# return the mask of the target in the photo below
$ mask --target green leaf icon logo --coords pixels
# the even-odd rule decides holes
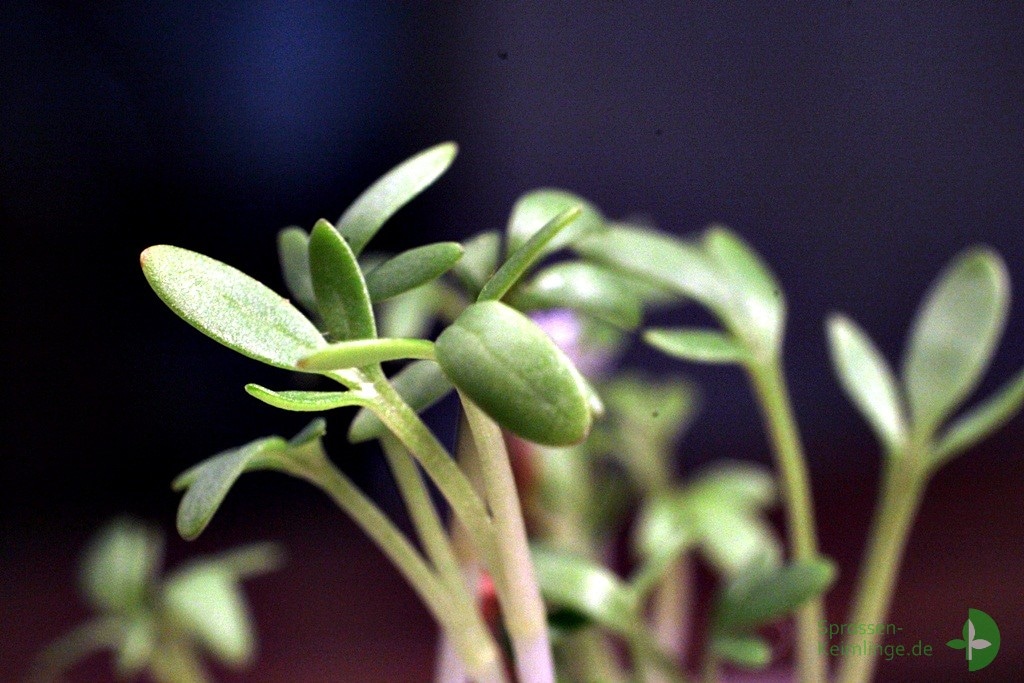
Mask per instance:
[[[968,662],[968,667],[971,672],[985,668],[994,660],[998,652],[1000,644],[1000,637],[999,630],[994,620],[984,612],[969,608],[968,620],[964,624],[962,634],[964,639],[954,639],[946,643],[950,648],[966,650],[965,657]]]

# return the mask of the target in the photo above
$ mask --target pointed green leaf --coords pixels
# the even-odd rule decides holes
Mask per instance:
[[[896,451],[907,438],[907,429],[902,402],[895,378],[887,362],[863,330],[851,320],[841,315],[833,315],[826,321],[833,367],[844,391],[866,419],[884,446],[890,451]]]
[[[222,567],[239,581],[275,571],[283,566],[285,561],[285,552],[278,544],[271,542],[257,542],[238,547],[207,557],[202,561]],[[294,446],[294,439],[290,443]]]
[[[727,584],[718,596],[713,612],[713,630],[715,634],[740,634],[759,628],[791,613],[809,600],[824,593],[835,579],[836,569],[835,564],[823,557],[812,560],[798,562],[782,567],[768,568],[754,564],[747,567],[742,573]]]
[[[370,401],[366,396],[355,391],[332,392],[322,391],[285,391],[277,392],[258,385],[250,383],[245,386],[247,393],[269,405],[285,410],[301,412],[320,412],[343,407],[368,405]]]
[[[954,639],[947,642],[946,645],[954,649],[966,649],[967,645],[966,641],[961,639]]]
[[[684,296],[692,298],[720,313],[724,308],[726,293],[722,277],[717,265],[703,250],[680,238],[650,229],[627,225],[619,225],[581,240],[573,248],[589,259],[630,274],[640,280],[649,282]]]
[[[973,390],[988,365],[1004,327],[1008,307],[1009,285],[1005,265],[997,254],[985,248],[975,247],[957,256],[937,280],[919,309],[913,325],[904,360],[903,377],[915,432],[930,436],[940,424]]]
[[[158,533],[140,522],[129,518],[120,518],[104,526],[90,542],[85,553],[80,578],[83,593],[88,601],[96,610],[106,612],[130,613],[144,605],[149,591],[158,574],[163,556],[163,541]]]
[[[433,280],[449,270],[459,261],[463,253],[462,246],[454,242],[441,242],[408,250],[390,259],[368,273],[366,277],[366,284],[371,300],[375,303],[389,299]]]
[[[194,635],[220,662],[234,666],[250,664],[255,654],[255,638],[252,619],[236,577],[224,567],[212,563],[202,562],[181,569],[170,575],[164,585],[164,603],[180,624]]]
[[[454,388],[444,375],[436,362],[425,360],[412,362],[389,379],[393,387],[411,408],[418,412],[422,412],[437,403]],[[351,444],[359,443],[379,438],[387,432],[387,427],[369,410],[364,408],[357,413],[350,426],[348,437]]]
[[[746,349],[728,334],[713,330],[678,328],[653,328],[644,332],[644,341],[671,356],[690,361],[719,364],[744,363],[750,358]]]
[[[358,197],[339,219],[337,228],[351,246],[356,255],[360,254],[367,244],[389,218],[430,185],[449,168],[457,153],[457,146],[453,143],[442,143],[417,154],[389,171]]]
[[[486,231],[465,242],[463,258],[455,266],[453,271],[474,300],[487,281],[495,272],[499,263],[501,244],[501,239],[496,231]]]
[[[708,229],[703,238],[703,248],[729,285],[723,302],[728,313],[729,326],[736,334],[742,334],[751,346],[761,352],[774,354],[778,352],[781,344],[785,314],[785,304],[777,281],[755,252],[735,234],[720,225]]]
[[[1024,406],[1024,369],[1015,378],[1000,389],[992,396],[952,422],[935,448],[935,464],[937,465],[960,453],[976,444],[1010,420]]]
[[[234,482],[245,472],[266,469],[274,469],[290,473],[299,458],[308,456],[308,447],[318,448],[318,438],[324,434],[324,421],[318,418],[289,442],[278,436],[261,438],[237,448],[226,450],[194,466],[177,477],[171,487],[177,491],[186,490],[178,509],[177,525],[180,535],[188,541],[197,538],[206,527],[223,501]]]
[[[194,327],[215,340],[249,357],[280,368],[293,369],[300,358],[326,345],[321,333],[305,316],[287,301],[262,284],[230,266],[200,254],[172,246],[162,245],[149,248],[142,253],[141,261],[144,274],[158,296],[177,314]]]
[[[317,314],[317,306],[310,273],[309,258],[309,233],[297,226],[291,226],[280,231],[277,240],[279,262],[286,287],[295,301],[307,311],[313,314]]]
[[[568,445],[582,441],[589,432],[592,418],[587,395],[571,362],[539,326],[517,311],[497,301],[488,301],[470,305],[436,340],[437,361],[449,380],[502,426],[530,441],[546,445]]]
[[[703,507],[695,515],[701,539],[701,550],[715,569],[727,576],[736,575],[753,564],[763,563],[769,566],[778,566],[782,559],[782,547],[772,526],[760,517],[724,507],[721,503],[698,503],[692,500],[690,505]]]
[[[742,668],[759,670],[765,668],[772,662],[772,649],[765,640],[757,636],[742,636],[720,635],[713,638],[711,644],[711,649],[719,659],[725,662]]]
[[[341,235],[326,221],[321,219],[315,226],[310,238],[309,248],[310,270],[318,307],[332,341],[374,338],[376,333],[369,293],[355,254]]]
[[[605,221],[600,212],[588,201],[572,193],[556,189],[539,189],[523,195],[515,204],[510,218],[507,233],[508,254],[516,252],[557,215],[573,207],[581,207],[581,215],[570,227],[542,247],[543,254],[552,252],[563,247],[584,236],[599,232],[605,229]]]
[[[361,339],[331,344],[299,361],[299,367],[311,370],[323,371],[367,366],[393,360],[410,359],[434,359],[434,344],[428,340],[414,339],[395,339],[379,338],[377,339]]]
[[[570,225],[581,213],[580,207],[576,206],[568,209],[557,215],[541,229],[532,235],[528,241],[509,255],[508,259],[485,284],[478,297],[477,301],[500,300],[544,253],[545,246],[560,232]]]
[[[437,282],[429,282],[390,299],[379,306],[377,318],[379,327],[379,334],[384,337],[397,338],[424,338],[428,336],[438,316],[442,303],[442,292]]]
[[[512,303],[521,310],[560,308],[570,308],[593,316],[608,323],[624,329],[633,330],[639,325],[642,313],[642,303],[633,291],[632,284],[625,278],[603,267],[583,262],[563,262],[552,266],[539,273],[517,293]]]
[[[773,506],[777,499],[776,484],[771,472],[761,466],[751,463],[725,460],[704,471],[691,483],[685,488],[685,495],[691,498],[697,498],[711,503],[727,501],[728,506],[738,511],[763,511]]]
[[[582,557],[536,544],[530,548],[539,586],[546,602],[553,607],[570,609],[614,633],[631,639],[642,627],[638,605],[634,595],[626,584],[604,567]]]

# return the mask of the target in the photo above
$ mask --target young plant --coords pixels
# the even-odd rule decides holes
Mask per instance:
[[[144,672],[157,683],[202,683],[211,679],[203,662],[204,654],[231,668],[244,668],[253,662],[256,647],[253,624],[240,585],[243,580],[274,570],[281,562],[281,552],[271,544],[255,544],[213,556],[194,559],[162,577],[163,540],[158,532],[132,519],[118,519],[105,526],[90,543],[81,565],[81,592],[98,615],[49,646],[39,657],[31,680],[52,681],[94,651],[108,649],[115,653],[115,668],[119,678],[136,677]]]

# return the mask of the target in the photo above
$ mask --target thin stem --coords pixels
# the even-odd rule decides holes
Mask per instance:
[[[488,502],[494,515],[495,530],[502,542],[499,547],[503,580],[499,586],[499,597],[502,601],[502,614],[515,652],[516,668],[521,683],[554,683],[554,668],[545,611],[529,550],[527,536],[518,495],[503,436],[498,425],[468,398],[459,393],[473,435]]]
[[[773,448],[777,468],[780,474],[790,548],[796,561],[811,560],[819,556],[814,517],[814,507],[808,470],[790,400],[778,358],[765,361],[757,360],[747,366]],[[824,599],[820,597],[810,601],[797,611],[797,667],[799,680],[805,683],[813,683],[827,680],[827,662],[818,650],[818,629],[824,617]]]
[[[652,614],[652,625],[657,641],[664,651],[671,654],[680,668],[684,669],[689,645],[689,623],[693,595],[692,560],[684,554],[674,561],[654,595]]]
[[[489,568],[494,568],[498,559],[497,544],[491,519],[483,502],[466,476],[443,446],[381,373],[372,381],[379,398],[371,406],[377,416],[420,463],[451,507],[453,512],[465,525],[474,545]]]
[[[879,501],[860,575],[853,609],[849,622],[853,624],[882,623],[887,617],[906,545],[928,478],[918,470],[913,453],[909,452],[900,457],[887,460],[882,477]],[[849,656],[842,659],[837,680],[841,683],[859,683],[871,680],[877,661],[877,654],[863,656]],[[875,652],[882,633],[872,633],[865,636],[857,635],[858,641],[866,641],[868,652]]]
[[[462,638],[442,628],[442,642],[451,642],[450,654],[442,658],[444,681],[464,681],[467,673],[475,679],[490,669],[498,668],[498,648],[488,630],[462,577],[452,546],[424,482],[411,456],[394,436],[386,435],[381,440],[384,452],[422,544],[442,581],[446,584],[451,601],[451,621],[468,635]],[[457,652],[461,641],[462,652]]]

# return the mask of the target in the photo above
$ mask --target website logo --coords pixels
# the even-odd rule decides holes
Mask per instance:
[[[954,639],[947,642],[948,647],[966,650],[966,659],[968,663],[968,670],[972,672],[985,668],[995,659],[1000,647],[1000,633],[995,621],[983,611],[971,608],[968,612],[968,618],[963,627],[962,633],[963,639]]]

